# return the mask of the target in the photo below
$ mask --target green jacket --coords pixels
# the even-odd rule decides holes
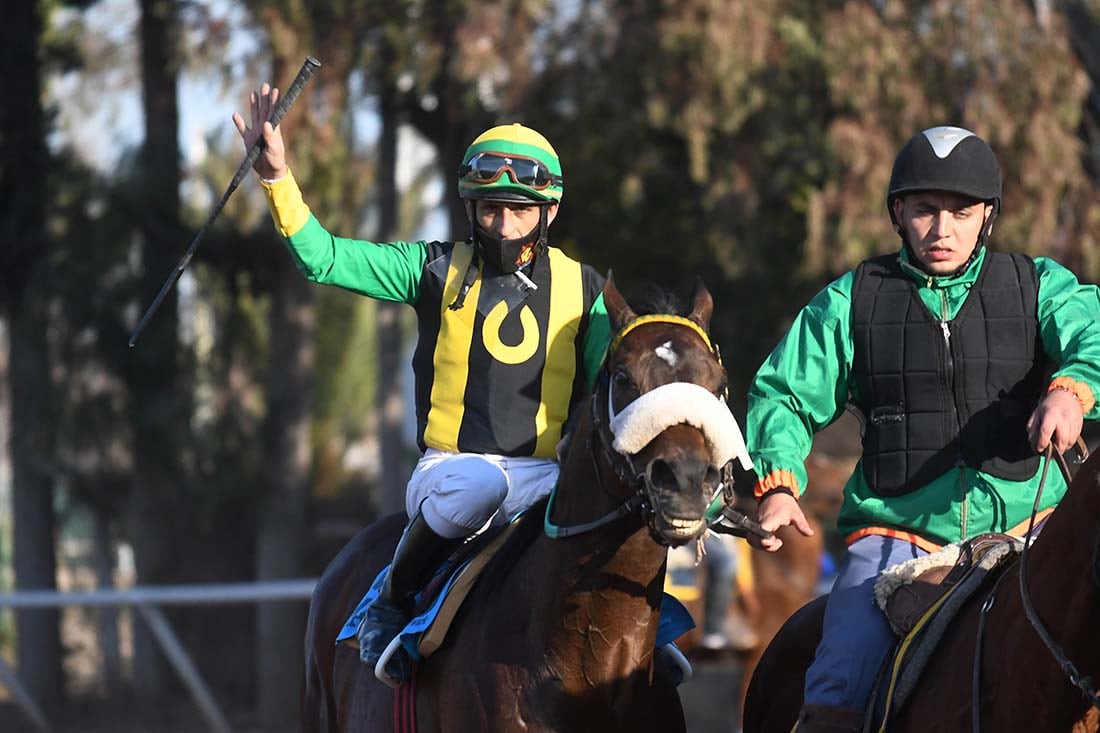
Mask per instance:
[[[784,338],[759,369],[748,393],[747,444],[759,477],[757,495],[782,484],[799,495],[808,488],[804,462],[809,453],[814,433],[840,418],[854,390],[852,374],[851,298],[855,277],[854,269],[827,286],[802,309]],[[912,533],[934,545],[958,541],[983,532],[1005,532],[1027,524],[1042,471],[1023,483],[1000,479],[966,466],[953,469],[912,493],[887,498],[871,493],[859,464],[846,483],[838,524],[839,532],[852,540],[865,533]],[[1071,386],[1087,408],[1086,419],[1100,417],[1093,396],[1100,385],[1100,291],[1096,286],[1080,284],[1072,272],[1045,257],[1034,259],[1039,282],[1038,311],[1042,349],[1057,367],[1053,377]],[[938,319],[951,319],[959,312],[985,260],[985,249],[962,275],[931,277],[911,266],[904,250],[901,254],[904,270],[916,280],[921,301]],[[1065,484],[1058,469],[1048,473],[1041,509],[1055,505],[1065,493]]]

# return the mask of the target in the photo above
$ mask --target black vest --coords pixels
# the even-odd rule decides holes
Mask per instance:
[[[913,279],[902,271],[896,255],[877,257],[862,263],[856,270],[852,306],[854,402],[864,413],[863,471],[870,488],[880,496],[896,496],[912,492],[956,466],[965,464],[1002,479],[1023,480],[1034,476],[1040,462],[1027,441],[1026,422],[1040,399],[1046,363],[1038,331],[1038,282],[1034,262],[1026,256],[987,252],[981,272],[956,317],[944,324],[923,305]]]

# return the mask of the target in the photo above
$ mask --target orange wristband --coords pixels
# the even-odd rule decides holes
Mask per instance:
[[[1095,398],[1090,387],[1085,383],[1066,376],[1059,376],[1052,380],[1047,390],[1048,393],[1055,390],[1060,389],[1067,391],[1074,395],[1078,400],[1081,406],[1083,413],[1088,413],[1095,406]]]

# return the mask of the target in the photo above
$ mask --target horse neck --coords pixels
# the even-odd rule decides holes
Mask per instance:
[[[548,648],[546,658],[564,686],[590,689],[611,680],[621,680],[651,661],[663,586],[667,548],[654,541],[638,511],[582,534],[557,540],[543,536],[539,543],[540,569],[550,587],[540,594]],[[593,460],[593,450],[599,441],[592,428],[591,414],[585,414],[577,427],[569,453],[564,459],[551,521],[564,528],[590,522],[615,510],[630,493],[607,467]]]

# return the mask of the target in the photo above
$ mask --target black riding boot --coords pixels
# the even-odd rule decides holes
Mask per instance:
[[[464,540],[441,537],[429,527],[421,512],[417,512],[406,528],[396,549],[390,569],[379,595],[369,608],[357,634],[360,645],[360,656],[363,662],[374,667],[388,645],[411,619],[415,594],[425,586],[442,564]]]

